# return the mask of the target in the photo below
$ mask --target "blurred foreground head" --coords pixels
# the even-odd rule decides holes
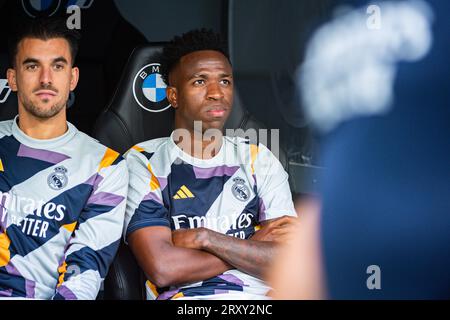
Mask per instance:
[[[322,205],[318,236],[309,237],[316,242],[310,246],[321,251],[315,256],[322,260],[327,297],[334,299],[431,299],[450,298],[450,201],[450,151],[448,138],[450,134],[450,73],[448,61],[450,54],[450,20],[446,16],[450,9],[449,1],[382,1],[343,12],[317,30],[310,42],[304,63],[298,70],[299,83],[307,113],[322,137],[321,163],[325,168],[321,187]],[[299,258],[298,271],[310,270],[307,260]]]

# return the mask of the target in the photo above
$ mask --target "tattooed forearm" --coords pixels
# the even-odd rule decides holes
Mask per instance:
[[[213,254],[240,270],[256,277],[261,278],[264,276],[272,261],[277,249],[277,245],[272,242],[257,241],[240,239],[221,234],[210,230],[205,230],[205,234],[202,249]]]

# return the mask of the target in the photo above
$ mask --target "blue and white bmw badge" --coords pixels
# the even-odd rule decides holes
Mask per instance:
[[[133,95],[138,105],[147,111],[154,112],[161,112],[167,109],[171,106],[166,97],[166,85],[163,80],[160,73],[160,63],[154,63],[144,66],[136,75],[133,84]]]
[[[25,11],[29,16],[33,18],[38,17],[48,17],[53,15],[59,9],[61,0],[22,0],[22,5]]]

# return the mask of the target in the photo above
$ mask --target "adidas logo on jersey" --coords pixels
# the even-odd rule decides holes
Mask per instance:
[[[177,191],[178,192],[174,195],[173,199],[178,200],[180,199],[195,198],[194,194],[184,185]]]

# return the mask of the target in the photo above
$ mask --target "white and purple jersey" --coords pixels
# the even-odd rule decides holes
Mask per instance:
[[[16,297],[42,299],[95,299],[105,276],[117,250],[122,231],[128,182],[128,174],[126,163],[118,153],[100,144],[68,123],[68,131],[63,135],[55,139],[41,140],[32,139],[19,129],[16,119],[0,123],[0,297]]]
[[[153,226],[164,226],[172,229],[205,227],[215,231],[247,240],[262,221],[279,217],[284,215],[295,216],[287,174],[278,160],[264,145],[251,145],[248,140],[240,138],[223,137],[223,143],[219,152],[211,159],[206,160],[194,158],[183,151],[174,142],[171,137],[157,139],[138,144],[127,152],[126,157],[130,175],[130,182],[124,229],[125,240],[130,233],[144,227]],[[147,295],[149,299],[168,299],[242,293],[248,296],[264,297],[270,288],[263,281],[237,270],[230,270],[220,275],[181,287],[173,287],[163,290],[155,287],[147,280]]]

